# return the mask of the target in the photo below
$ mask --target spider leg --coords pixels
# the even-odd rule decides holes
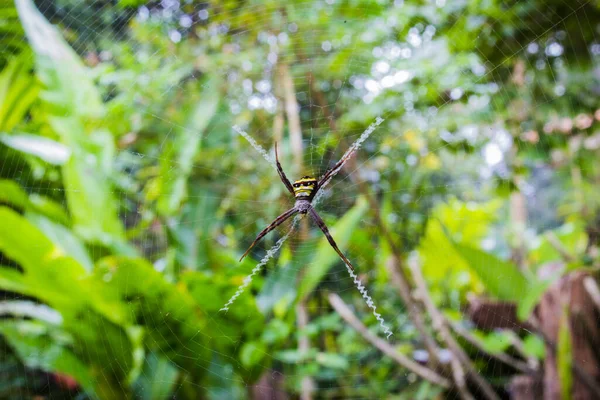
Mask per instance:
[[[288,190],[292,195],[294,195],[294,191],[292,185],[286,176],[279,161],[278,156],[278,147],[276,142],[275,144],[275,150],[276,160],[277,170],[280,177],[282,181]]]
[[[270,224],[262,231],[261,231],[253,242],[240,259],[240,262],[246,256],[255,245],[259,241],[268,233],[274,229],[281,224],[290,217],[296,214],[299,210],[295,207],[294,207],[279,216]]]
[[[311,206],[308,211],[315,222],[322,231],[333,248],[350,269],[354,272],[354,268],[350,262],[346,257],[339,249],[336,243],[330,233],[325,223],[318,214],[315,209]]]
[[[319,179],[318,183],[317,188],[320,188],[326,185],[333,176],[338,173],[342,166],[355,152],[348,152],[331,168],[325,172],[325,174]]]

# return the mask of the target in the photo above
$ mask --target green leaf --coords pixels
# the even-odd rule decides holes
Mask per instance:
[[[563,311],[560,319],[557,346],[557,362],[559,381],[560,379],[561,397],[562,400],[570,400],[572,396],[573,379],[572,372],[573,361],[572,352],[572,343],[569,318],[569,312],[568,305],[563,305]]]
[[[347,369],[349,365],[348,360],[344,357],[338,354],[330,353],[319,352],[316,356],[317,363],[325,367],[335,369],[343,370]]]
[[[533,357],[539,360],[545,359],[545,343],[541,338],[533,334],[531,334],[526,336],[523,340],[523,349],[526,355]]]
[[[483,347],[486,351],[493,354],[497,354],[501,353],[505,351],[510,347],[512,342],[511,339],[512,333],[503,331],[493,332],[487,334],[480,332],[476,332],[475,335],[479,340]]]
[[[15,0],[21,22],[30,44],[36,55],[37,74],[46,89],[42,96],[55,107],[60,109],[57,114],[68,115],[75,113],[80,116],[101,117],[104,112],[99,94],[90,79],[90,75],[77,55],[61,36],[58,30],[48,22],[36,8],[32,0]],[[80,134],[79,132],[72,132],[72,136]]]
[[[30,71],[33,61],[29,50],[16,57],[12,58],[8,64],[0,74],[0,132],[4,131],[7,132],[12,130],[23,118],[33,102],[37,98],[39,91],[39,86]]]
[[[9,180],[0,180],[0,202],[14,207],[23,210],[30,206],[29,199],[27,194],[18,184],[13,181]]]
[[[13,149],[25,153],[38,157],[50,164],[57,165],[62,165],[70,158],[70,149],[62,144],[50,139],[41,136],[26,134],[11,135],[1,134],[0,137],[0,142]]]
[[[528,283],[526,279],[514,264],[500,259],[495,256],[480,250],[467,246],[456,243],[454,243],[454,247],[461,256],[478,276],[491,294],[501,300],[519,302],[528,289]]]
[[[299,299],[307,296],[319,283],[333,265],[337,262],[343,262],[324,236],[319,243],[313,258],[306,268],[305,274],[298,291]],[[368,209],[368,204],[365,198],[359,197],[354,206],[329,230],[341,251],[344,251],[349,241],[353,231],[359,223]],[[355,266],[360,270],[361,266]]]
[[[118,209],[111,190],[110,181],[114,144],[112,136],[109,132],[102,128],[105,111],[100,95],[82,62],[61,36],[58,30],[48,22],[36,8],[32,0],[16,0],[16,6],[26,34],[35,53],[36,65],[36,73],[43,85],[41,97],[46,108],[45,113],[48,124],[72,153],[70,158],[63,166],[63,174],[65,191],[75,230],[88,241],[110,247],[117,251],[127,248],[123,244],[125,239],[124,230],[117,213]]]
[[[240,360],[243,365],[248,368],[252,367],[258,364],[265,358],[267,353],[267,349],[264,344],[254,341],[243,344],[240,355]]]

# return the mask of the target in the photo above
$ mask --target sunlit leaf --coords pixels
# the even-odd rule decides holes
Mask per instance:
[[[500,259],[495,256],[480,250],[467,246],[455,243],[454,245],[460,255],[476,273],[490,293],[499,299],[516,302],[520,301],[528,289],[528,283],[526,279],[514,264]]]
[[[62,165],[70,158],[70,151],[68,147],[53,140],[41,136],[26,134],[11,135],[1,134],[0,137],[0,142],[11,148],[40,158],[50,164],[57,165]]]

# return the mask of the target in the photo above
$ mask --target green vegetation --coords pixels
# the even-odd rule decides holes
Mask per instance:
[[[0,397],[191,399],[267,398],[274,389],[292,398],[517,398],[524,377],[534,387],[563,399],[599,395],[600,359],[595,355],[600,301],[596,274],[600,265],[600,104],[599,100],[600,6],[597,2],[531,1],[304,1],[180,1],[20,0],[0,2],[0,316]],[[219,311],[289,224],[268,235],[241,263],[239,257],[262,228],[290,206],[290,197],[273,169],[231,126],[239,125],[271,154],[277,141],[283,166],[290,178],[327,171],[378,116],[385,119],[331,184],[318,209],[394,335],[387,341],[341,261],[315,225],[305,221],[227,312]]]

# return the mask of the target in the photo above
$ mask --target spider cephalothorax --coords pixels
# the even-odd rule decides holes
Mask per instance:
[[[322,176],[318,179],[308,176],[303,177],[292,184],[288,179],[285,174],[278,159],[277,144],[275,144],[275,150],[277,170],[282,181],[290,193],[296,198],[295,206],[279,216],[260,233],[242,256],[240,261],[246,256],[259,240],[286,220],[298,213],[303,214],[309,214],[322,231],[333,248],[347,265],[354,271],[352,264],[350,262],[339,249],[327,227],[314,208],[311,203],[318,191],[328,183],[339,170],[346,160],[353,153],[348,153],[337,163]]]

